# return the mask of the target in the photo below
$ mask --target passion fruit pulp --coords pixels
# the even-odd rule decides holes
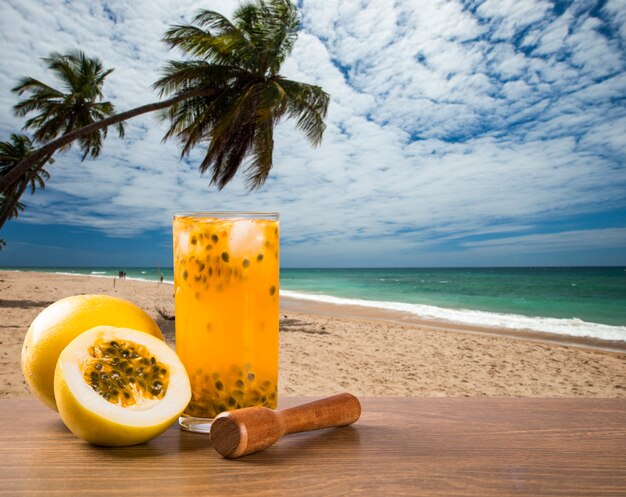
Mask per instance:
[[[89,355],[81,367],[85,381],[106,400],[128,407],[141,402],[145,399],[161,399],[169,384],[169,372],[166,366],[155,358],[144,346],[125,341],[112,340],[95,343],[89,350]]]
[[[162,341],[150,335],[136,330],[106,326],[98,326],[78,336],[63,351],[59,357],[54,378],[54,390],[59,412],[64,423],[77,436],[95,445],[116,446],[134,445],[145,442],[159,435],[171,425],[185,409],[191,397],[191,389],[186,370],[173,350]]]

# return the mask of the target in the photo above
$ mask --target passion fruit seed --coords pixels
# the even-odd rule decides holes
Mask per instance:
[[[161,398],[167,389],[169,381],[169,374],[167,368],[151,355],[145,347],[130,342],[120,341],[98,342],[89,349],[89,356],[83,363],[81,367],[85,381],[98,393],[105,399],[112,403],[126,407],[137,404],[145,399]],[[142,378],[139,382],[134,376]]]
[[[271,408],[275,408],[277,396],[275,384],[269,380],[256,381],[257,375],[250,371],[250,365],[243,368],[233,366],[227,374],[223,376],[216,372],[206,373],[199,369],[191,379],[193,393],[192,398],[185,412],[188,415],[197,417],[212,418],[222,411],[258,405],[262,405]],[[247,384],[240,378],[243,374],[248,381]]]

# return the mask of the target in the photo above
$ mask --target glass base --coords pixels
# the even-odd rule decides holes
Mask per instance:
[[[213,418],[203,418],[190,416],[182,414],[179,418],[179,424],[181,429],[192,432],[197,433],[209,434]]]

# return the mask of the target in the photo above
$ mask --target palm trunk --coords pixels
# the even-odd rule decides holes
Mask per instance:
[[[48,143],[36,150],[20,162],[7,173],[0,178],[0,191],[6,194],[14,183],[30,168],[45,157],[52,154],[58,149],[68,144],[77,139],[109,126],[146,113],[162,109],[170,106],[180,101],[191,98],[202,96],[209,96],[215,93],[215,90],[209,89],[191,91],[164,101],[145,105],[107,118],[75,130]],[[37,171],[42,167],[44,163],[35,170]]]

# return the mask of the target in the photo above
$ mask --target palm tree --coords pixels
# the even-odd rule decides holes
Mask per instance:
[[[49,156],[41,163],[35,163],[17,181],[13,183],[13,188],[0,194],[0,228],[4,225],[7,220],[18,217],[19,213],[24,210],[25,206],[19,200],[30,185],[31,195],[39,188],[45,188],[45,182],[50,178],[49,174],[43,167],[46,162],[54,162]],[[33,143],[30,138],[25,135],[11,134],[10,141],[4,142],[0,142],[0,175],[6,174],[33,151]]]
[[[324,120],[330,97],[319,87],[286,79],[278,73],[282,64],[293,48],[301,24],[295,7],[289,0],[275,0],[266,3],[259,1],[244,4],[235,11],[232,22],[217,12],[203,10],[195,17],[192,25],[175,26],[166,32],[164,40],[171,48],[180,48],[194,59],[181,62],[170,62],[165,68],[165,76],[154,84],[162,95],[180,95],[192,88],[210,87],[218,90],[216,94],[182,100],[168,108],[166,115],[170,121],[170,127],[165,137],[177,136],[182,142],[182,156],[186,156],[199,143],[208,142],[207,152],[199,167],[201,172],[212,170],[211,182],[221,189],[234,177],[246,157],[250,157],[246,173],[249,184],[253,189],[264,183],[272,167],[273,137],[274,126],[283,117],[295,118],[297,127],[303,130],[314,146],[320,144],[325,127]]]
[[[247,157],[249,162],[245,171],[251,187],[261,186],[272,168],[273,126],[284,117],[296,119],[296,126],[304,132],[314,146],[320,143],[325,127],[324,121],[330,97],[319,87],[286,79],[278,74],[280,67],[293,48],[300,24],[296,8],[289,0],[254,0],[242,5],[235,11],[232,22],[217,12],[203,10],[195,17],[192,25],[173,26],[166,34],[164,40],[170,47],[181,49],[190,59],[169,62],[164,70],[164,76],[154,84],[161,96],[170,95],[168,99],[114,115],[62,135],[37,150],[8,174],[0,177],[0,192],[4,190],[24,171],[38,160],[75,140],[138,115],[166,108],[165,117],[171,121],[165,139],[175,136],[182,141],[182,157],[187,155],[199,143],[207,143],[207,152],[200,166],[200,172],[212,171],[212,181],[220,190],[231,180]]]
[[[62,90],[56,89],[31,77],[24,78],[11,90],[21,96],[25,93],[29,95],[13,107],[17,116],[24,116],[33,111],[39,111],[37,115],[27,120],[23,129],[34,130],[34,140],[44,143],[115,114],[115,108],[109,101],[103,101],[102,87],[106,78],[114,69],[105,70],[99,59],[87,57],[82,51],[76,51],[66,54],[52,53],[49,57],[43,59],[60,82]],[[103,140],[107,134],[107,127],[77,138],[83,155],[82,161],[89,155],[93,158],[97,157],[101,150]],[[124,137],[124,124],[120,122],[115,124],[120,138]]]
[[[12,91],[21,96],[28,95],[13,107],[17,116],[24,116],[32,112],[38,112],[35,116],[27,120],[22,129],[34,131],[34,140],[44,143],[100,121],[115,114],[115,107],[109,102],[103,100],[102,87],[105,79],[114,69],[105,70],[101,62],[96,58],[89,58],[80,50],[63,55],[55,52],[43,60],[61,83],[61,89],[56,89],[36,79],[29,77],[23,78]],[[23,167],[18,163],[26,157],[32,157],[33,148],[31,140],[25,136],[12,135],[13,143],[5,142],[3,152],[7,158],[3,159],[0,178],[7,181],[2,190],[2,202],[0,206],[0,228],[9,219],[17,216],[23,205],[18,201],[30,182],[32,194],[38,185],[42,188],[49,177],[48,173],[42,169],[45,164],[50,162],[55,149],[38,157]],[[107,134],[107,127],[78,137],[79,146],[83,153],[82,161],[89,155],[93,158],[98,156],[102,147],[102,142]],[[124,126],[121,122],[116,125],[119,136],[124,137]],[[68,142],[59,149],[68,149],[72,144]],[[13,159],[21,154],[20,160]]]
[[[34,130],[34,140],[43,143],[57,141],[79,131],[74,139],[78,139],[80,149],[83,153],[82,161],[89,155],[94,159],[100,154],[103,140],[107,135],[107,127],[85,132],[86,127],[97,125],[105,119],[115,115],[115,107],[109,101],[103,101],[102,87],[106,78],[114,69],[105,70],[99,59],[87,57],[81,50],[66,54],[52,53],[49,57],[43,59],[61,84],[60,89],[54,88],[34,78],[25,77],[11,90],[19,95],[28,95],[14,106],[15,115],[24,116],[32,112],[38,112],[35,116],[27,120],[22,129]],[[0,228],[7,219],[14,217],[8,210],[13,204],[9,202],[21,189],[19,184],[37,165],[41,167],[48,162],[55,151],[69,148],[73,140],[68,140],[61,145],[52,147],[45,146],[31,154],[18,164],[14,163],[3,171],[0,180],[5,201],[0,211]],[[124,137],[124,124],[120,121],[116,126],[119,136]]]

